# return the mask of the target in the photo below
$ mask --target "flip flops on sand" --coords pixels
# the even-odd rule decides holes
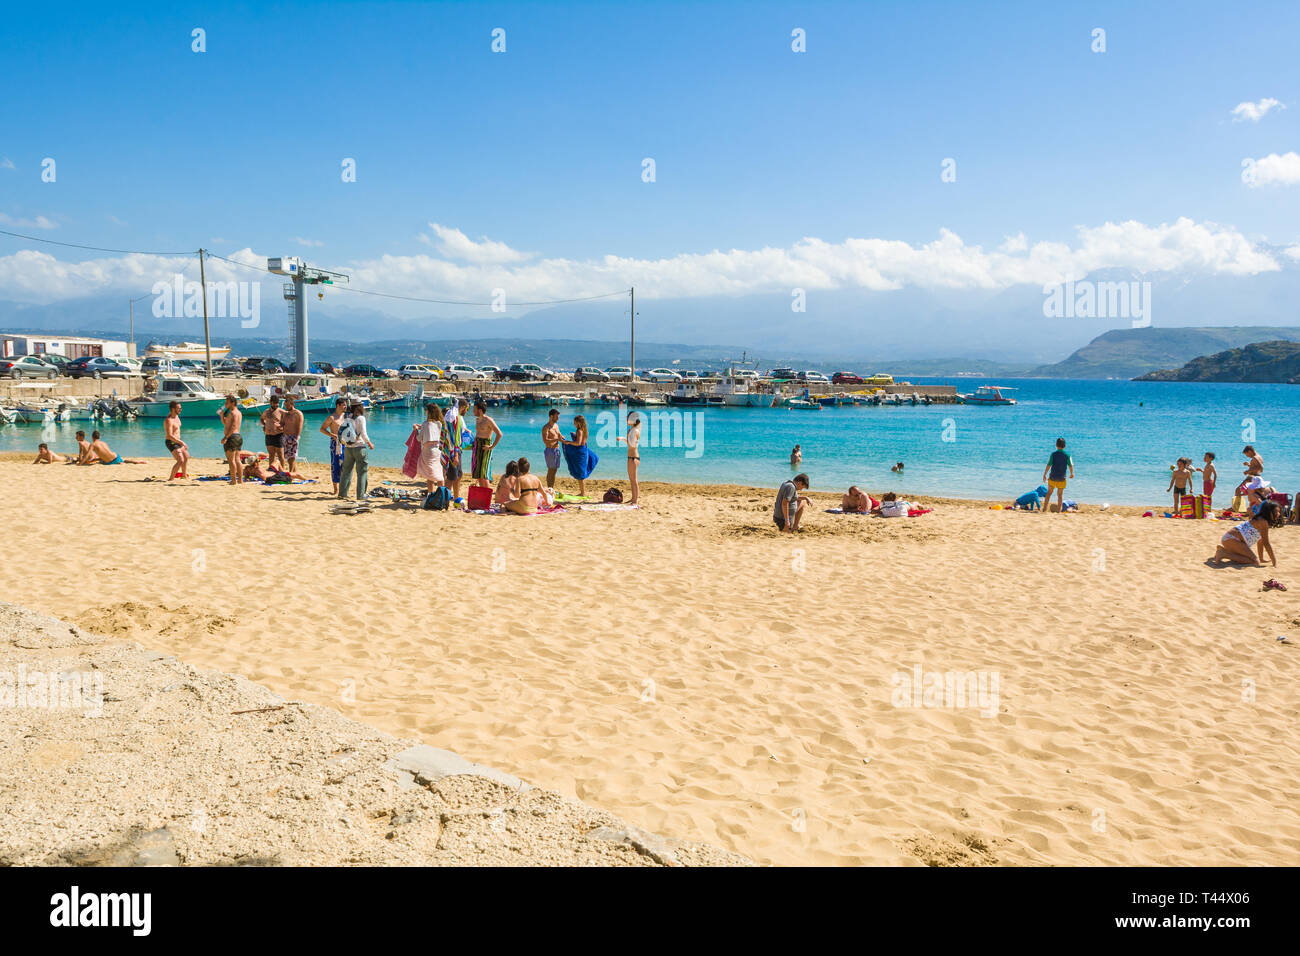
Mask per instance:
[[[365,500],[359,501],[345,500],[330,504],[330,513],[350,515],[371,513],[372,508],[370,502]]]
[[[1275,579],[1270,579],[1265,581],[1262,587],[1262,590],[1272,590],[1285,591],[1287,590],[1287,586]]]

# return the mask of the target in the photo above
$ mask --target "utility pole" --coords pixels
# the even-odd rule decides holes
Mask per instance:
[[[630,370],[631,376],[629,386],[632,393],[635,394],[636,388],[635,349],[635,300],[634,287],[630,287],[631,304],[630,313],[631,326],[630,333],[631,337],[630,342],[631,347],[630,352]]]
[[[130,319],[129,330],[129,348],[128,353],[130,357],[136,357],[136,351],[134,346],[133,325],[133,309],[134,303],[151,297],[151,294],[139,296],[133,299],[129,299],[129,313]]]
[[[203,308],[204,330],[206,361],[206,385],[210,392],[212,386],[212,368],[209,323],[204,262],[204,250],[200,247],[199,254]]]

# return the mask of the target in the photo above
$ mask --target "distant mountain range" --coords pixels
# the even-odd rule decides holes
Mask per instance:
[[[1094,379],[1099,378],[1133,378],[1149,372],[1179,367],[1197,357],[1229,349],[1236,349],[1261,340],[1300,341],[1300,328],[1246,326],[1242,327],[1169,328],[1116,329],[1102,334],[1061,362],[1037,368],[1030,373],[1030,377]]]
[[[1212,355],[1195,358],[1180,368],[1150,372],[1139,377],[1140,381],[1269,383],[1300,384],[1300,342],[1292,340],[1275,340],[1249,344],[1245,347],[1226,350]]]

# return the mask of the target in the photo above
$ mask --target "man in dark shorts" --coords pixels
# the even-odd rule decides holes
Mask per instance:
[[[283,451],[283,412],[280,408],[280,396],[272,394],[270,398],[268,407],[260,417],[260,422],[265,434],[265,444],[268,456],[268,462],[273,468],[278,464],[284,466]]]
[[[810,483],[808,476],[803,472],[782,483],[778,490],[773,517],[779,532],[796,532],[800,530],[799,526],[810,500],[807,496],[799,493],[808,490]]]
[[[188,478],[188,466],[189,454],[187,444],[180,438],[181,422],[180,415],[181,405],[180,401],[170,401],[169,406],[169,413],[164,420],[165,446],[175,460],[175,464],[169,475],[169,480],[180,478]]]
[[[296,397],[291,394],[286,394],[284,401],[285,405],[282,416],[283,441],[282,456],[284,460],[284,470],[293,473],[298,455],[299,440],[304,424],[304,416],[302,412],[296,409]]]
[[[230,474],[230,484],[243,483],[243,471],[239,462],[239,453],[242,448],[242,437],[240,430],[242,423],[242,413],[239,408],[236,397],[232,394],[228,394],[225,399],[225,405],[218,413],[223,421],[223,434],[222,447],[225,452]]]

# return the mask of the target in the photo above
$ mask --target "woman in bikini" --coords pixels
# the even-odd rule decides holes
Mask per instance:
[[[530,472],[530,464],[526,458],[511,463],[517,470],[516,485],[517,497],[502,503],[504,509],[514,514],[527,515],[536,514],[545,502],[545,493],[540,479]]]
[[[625,441],[628,447],[627,468],[631,489],[631,496],[628,504],[634,505],[638,503],[639,493],[638,471],[640,458],[639,453],[640,429],[641,425],[638,413],[632,411],[627,418],[627,433],[626,438],[620,436],[617,440],[621,442]]]
[[[1262,567],[1265,551],[1275,568],[1276,560],[1269,537],[1269,528],[1277,519],[1278,505],[1271,501],[1265,501],[1254,516],[1234,527],[1224,534],[1211,561],[1218,563],[1226,560],[1231,563]]]

